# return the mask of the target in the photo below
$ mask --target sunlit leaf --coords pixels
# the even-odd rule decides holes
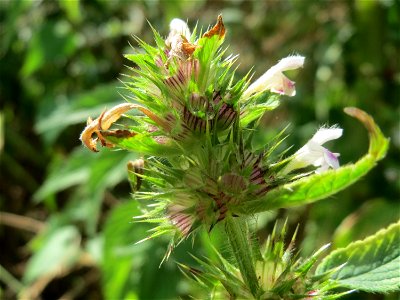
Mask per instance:
[[[337,272],[333,273],[332,279],[337,280],[340,285],[348,288],[372,292],[383,292],[400,291],[400,221],[361,241],[357,241],[352,243],[345,248],[341,248],[333,252],[324,259],[318,267],[316,271],[316,275],[324,273],[341,265],[346,264]]]

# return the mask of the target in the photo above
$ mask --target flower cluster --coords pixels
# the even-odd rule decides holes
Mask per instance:
[[[296,94],[295,83],[285,76],[285,71],[303,67],[305,58],[298,55],[283,58],[252,83],[248,74],[237,81],[233,66],[238,57],[226,54],[223,44],[226,31],[221,15],[215,25],[204,32],[195,29],[192,33],[185,21],[175,19],[171,21],[169,34],[165,39],[154,29],[155,47],[135,38],[142,49],[124,56],[135,65],[129,69],[137,76],[129,76],[125,86],[127,91],[126,102],[104,111],[96,120],[89,119],[80,137],[83,144],[93,152],[98,152],[98,145],[136,152],[140,158],[128,163],[127,167],[134,198],[142,204],[143,214],[137,217],[138,222],[148,222],[156,225],[145,240],[168,233],[171,238],[165,259],[178,243],[202,228],[209,232],[215,227],[224,231],[235,265],[217,253],[219,264],[197,260],[205,272],[181,266],[198,281],[212,290],[218,290],[218,281],[223,287],[222,293],[231,299],[242,298],[267,299],[335,299],[347,293],[332,294],[331,290],[337,287],[336,282],[330,278],[342,265],[315,276],[308,274],[323,247],[307,260],[298,259],[293,250],[294,237],[288,247],[284,247],[285,225],[279,238],[274,231],[266,243],[264,253],[254,241],[247,216],[273,209],[311,203],[331,195],[345,188],[367,173],[386,154],[388,142],[370,116],[357,108],[346,108],[344,112],[362,121],[370,134],[370,145],[368,153],[356,163],[339,168],[339,154],[329,151],[324,144],[342,136],[343,130],[337,126],[320,128],[308,142],[289,157],[283,158],[285,153],[274,153],[284,138],[282,130],[264,149],[254,149],[252,139],[264,113],[278,107],[280,96],[292,96]],[[129,125],[116,124],[122,117],[131,119]],[[133,110],[135,115],[127,115]]]
[[[104,112],[95,120],[90,120],[81,135],[82,143],[93,151],[97,151],[97,142],[106,147],[116,147],[133,151],[143,156],[140,162],[131,163],[128,167],[136,198],[153,202],[151,209],[147,209],[142,217],[146,220],[158,220],[159,224],[150,238],[171,231],[174,235],[173,244],[186,237],[198,228],[205,226],[208,231],[229,216],[236,217],[242,215],[241,204],[257,199],[261,199],[270,191],[294,178],[308,166],[316,167],[315,173],[338,167],[338,154],[331,152],[322,146],[327,141],[339,138],[343,132],[339,127],[321,128],[307,144],[282,163],[269,161],[270,151],[255,151],[251,145],[251,134],[264,112],[274,108],[280,103],[277,99],[280,95],[295,96],[295,83],[284,75],[285,71],[303,67],[304,57],[296,55],[284,58],[251,84],[247,76],[237,81],[232,67],[237,56],[225,56],[226,49],[222,48],[226,31],[221,15],[214,26],[198,36],[196,29],[192,34],[185,21],[178,19],[171,20],[169,34],[165,40],[154,30],[156,48],[138,39],[137,40],[143,50],[125,57],[136,65],[131,70],[138,75],[126,83],[126,88],[130,93],[125,102]],[[131,118],[134,125],[114,130],[109,129],[115,122],[130,110],[136,110],[142,113]]]

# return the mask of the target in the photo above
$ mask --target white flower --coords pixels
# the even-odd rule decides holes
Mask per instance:
[[[300,149],[294,154],[291,161],[286,166],[282,171],[282,174],[287,174],[293,170],[303,168],[312,165],[316,167],[320,167],[314,172],[319,173],[324,172],[330,168],[337,169],[339,166],[339,162],[338,160],[339,154],[330,152],[330,151],[322,146],[325,143],[331,140],[337,139],[342,136],[343,129],[336,127],[332,127],[330,128],[320,128],[310,140]]]
[[[295,83],[287,78],[282,72],[299,68],[303,66],[305,58],[302,56],[289,56],[281,60],[275,65],[268,70],[260,77],[253,83],[251,84],[243,94],[243,98],[248,98],[253,94],[264,91],[269,90],[273,92],[290,96],[294,96],[296,94],[295,87]]]
[[[190,30],[186,22],[180,19],[176,18],[170,22],[170,31],[169,36],[174,36],[176,35],[183,36],[188,40],[189,40],[191,35]]]
[[[184,55],[182,52],[182,47],[183,43],[188,41],[190,38],[191,33],[187,24],[187,23],[180,19],[174,18],[170,23],[170,31],[165,43],[167,47],[170,47],[170,56],[174,56],[183,57]]]

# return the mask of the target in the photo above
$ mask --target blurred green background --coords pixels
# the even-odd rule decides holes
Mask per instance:
[[[265,116],[257,141],[262,145],[277,131],[290,124],[286,146],[294,145],[293,151],[306,142],[319,126],[338,124],[344,128],[344,137],[328,147],[341,155],[341,163],[354,162],[367,151],[367,134],[360,124],[342,113],[345,106],[356,106],[372,114],[391,143],[388,155],[368,176],[345,191],[314,205],[258,215],[260,240],[269,234],[275,219],[288,219],[291,230],[300,222],[300,232],[297,246],[305,256],[329,241],[333,248],[347,245],[350,241],[362,238],[399,219],[400,167],[400,87],[400,1],[371,0],[345,1],[205,1],[122,1],[113,0],[75,1],[1,0],[0,5],[0,149],[1,153],[0,196],[0,299],[47,299],[188,299],[188,294],[197,295],[199,291],[178,271],[175,261],[192,263],[187,253],[212,256],[208,240],[221,244],[223,239],[217,229],[209,236],[205,232],[193,246],[190,241],[178,247],[170,260],[158,268],[167,247],[167,239],[162,238],[137,245],[133,244],[146,236],[148,225],[132,223],[132,216],[140,214],[137,205],[131,198],[125,165],[128,160],[136,158],[134,154],[103,149],[95,155],[81,146],[78,138],[88,116],[96,117],[105,108],[122,102],[122,74],[127,74],[129,62],[122,57],[137,47],[131,35],[135,35],[152,44],[152,34],[147,20],[163,35],[167,37],[169,21],[176,16],[188,20],[191,28],[197,23],[204,28],[214,23],[218,14],[222,13],[227,29],[226,44],[230,44],[228,51],[240,55],[237,76],[244,75],[253,66],[257,77],[281,58],[296,53],[306,56],[305,68],[296,74],[297,96],[284,98],[281,107]],[[381,296],[356,293],[345,299],[396,299],[398,295]]]

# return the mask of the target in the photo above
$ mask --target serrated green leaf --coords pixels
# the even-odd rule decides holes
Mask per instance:
[[[332,195],[340,191],[354,183],[371,170],[379,160],[383,159],[387,151],[389,144],[389,140],[384,137],[380,129],[375,123],[372,117],[366,113],[356,108],[346,108],[345,112],[361,121],[368,130],[370,142],[368,153],[354,164],[349,164],[334,170],[330,170],[323,173],[305,177],[288,184],[276,188],[266,194],[264,198],[255,200],[240,204],[240,212],[248,214],[265,211],[278,208],[295,206],[314,202]]]
[[[338,249],[325,258],[317,268],[316,274],[322,274],[345,263],[344,267],[332,275],[332,279],[337,281],[341,286],[354,289],[370,292],[383,292],[400,291],[400,221],[385,229],[381,230],[374,235],[360,241],[353,242],[345,248]]]

